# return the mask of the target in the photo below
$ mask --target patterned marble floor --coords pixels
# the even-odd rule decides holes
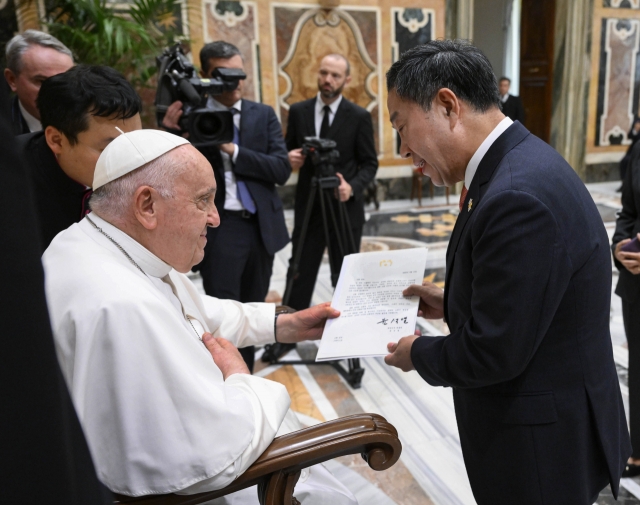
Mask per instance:
[[[267,367],[258,360],[256,374],[280,382],[286,386],[292,398],[292,408],[303,424],[310,425],[342,416],[362,412],[376,412],[387,418],[398,430],[403,446],[403,452],[399,462],[387,472],[372,472],[359,456],[338,458],[327,465],[330,471],[349,487],[363,505],[412,505],[417,504],[452,505],[475,505],[463,463],[450,389],[429,387],[415,372],[407,373],[386,366],[380,357],[361,360],[365,370],[361,389],[350,388],[330,365],[307,366],[282,364]],[[368,213],[362,250],[393,249],[428,245],[429,249],[427,276],[434,282],[443,282],[446,246],[457,214],[457,206],[447,206],[443,198],[423,201],[426,205],[419,209],[410,201],[383,202],[380,211]],[[626,405],[628,395],[626,376],[628,356],[622,323],[620,299],[613,295],[611,311],[611,330],[616,362]],[[620,206],[619,195],[615,190],[619,183],[588,185],[611,237],[613,232],[616,209]],[[607,488],[596,501],[598,505],[618,503],[640,505],[640,479],[623,479],[620,499],[616,503]],[[289,245],[276,255],[269,296],[276,302],[283,292],[290,250]],[[313,299],[313,304],[331,300],[332,294],[327,261],[322,264]],[[418,320],[423,334],[439,335],[449,333],[444,321]],[[317,350],[315,343],[304,343],[284,359],[312,358]],[[287,213],[288,226],[292,226],[292,214]],[[612,286],[618,280],[614,275]]]

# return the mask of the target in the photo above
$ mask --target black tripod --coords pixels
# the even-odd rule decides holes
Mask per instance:
[[[341,182],[336,175],[318,177],[318,174],[327,173],[316,165],[316,174],[311,181],[311,190],[307,204],[297,248],[288,272],[286,289],[283,298],[283,305],[287,305],[290,297],[292,288],[297,276],[303,249],[315,201],[319,201],[325,240],[329,254],[329,260],[332,286],[335,288],[340,274],[338,266],[345,255],[357,252],[344,202],[335,199],[334,192]],[[302,364],[306,365],[325,364],[330,364],[337,370],[354,389],[360,387],[364,370],[361,366],[358,358],[348,359],[348,369],[344,368],[339,361],[316,362],[311,360],[285,361],[278,361],[281,356],[296,345],[283,344],[278,343],[265,346],[262,361],[272,364]],[[336,240],[336,248],[332,247],[332,238]]]

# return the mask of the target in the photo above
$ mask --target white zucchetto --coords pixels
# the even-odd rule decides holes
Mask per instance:
[[[144,129],[121,134],[106,147],[98,159],[95,170],[92,188],[94,191],[100,187],[133,171],[179,146],[190,143],[185,138],[160,130]]]

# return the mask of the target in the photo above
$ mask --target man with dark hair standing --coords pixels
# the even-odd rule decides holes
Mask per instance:
[[[525,119],[525,112],[520,97],[509,94],[511,80],[507,77],[502,76],[499,81],[499,89],[502,113],[514,121],[518,121],[524,125]]]
[[[314,136],[335,141],[340,155],[337,174],[341,182],[336,192],[337,199],[345,204],[357,252],[359,248],[364,222],[363,189],[374,179],[378,165],[370,113],[343,97],[342,92],[351,80],[349,62],[343,55],[331,54],[322,58],[318,72],[318,94],[314,98],[292,105],[290,109],[286,137],[287,148],[292,166],[300,169],[295,200],[295,222],[292,240],[293,244],[292,258],[296,256],[297,247],[303,247],[298,273],[293,282],[288,303],[293,308],[300,309],[309,308],[319,268],[326,245],[319,200],[315,200],[304,244],[299,243],[305,211],[311,190],[311,179],[315,174],[311,160],[304,159],[301,148],[305,137]],[[340,257],[336,272],[340,270],[342,259],[338,251],[336,238],[332,231],[330,238],[334,257]],[[293,275],[290,268],[288,276]]]
[[[473,493],[478,505],[594,504],[600,490],[610,483],[614,496],[631,449],[609,331],[611,268],[607,234],[595,205],[579,177],[555,150],[501,113],[495,77],[488,59],[475,47],[463,41],[438,40],[403,53],[387,74],[388,104],[391,122],[400,135],[402,157],[411,158],[436,185],[451,185],[464,180],[459,214],[447,251],[445,292],[431,283],[407,288],[404,295],[420,295],[422,313],[429,318],[445,318],[451,334],[440,337],[410,336],[390,345],[385,362],[406,371],[415,369],[430,385],[452,387],[462,451]]]
[[[215,203],[220,212],[220,227],[208,229],[204,260],[199,266],[205,292],[211,296],[243,302],[264,302],[268,291],[275,253],[288,243],[289,237],[285,224],[283,207],[275,186],[285,184],[291,172],[280,124],[271,107],[242,98],[244,81],[240,80],[237,88],[209,98],[208,107],[212,110],[229,110],[233,112],[235,136],[232,142],[215,146],[197,146],[213,167],[218,189],[215,198]],[[200,53],[201,72],[203,77],[211,77],[216,68],[232,68],[244,70],[243,58],[237,47],[224,41],[217,41],[205,45]],[[182,113],[182,103],[178,101],[169,106],[162,125],[171,130],[181,130],[178,122]],[[253,346],[239,349],[250,370],[253,370],[254,350]]]
[[[7,67],[4,71],[4,76],[12,91],[16,94],[11,104],[11,121],[14,135],[18,135],[41,130],[40,114],[36,105],[36,99],[42,82],[49,77],[66,71],[73,66],[73,57],[71,51],[58,40],[50,34],[34,30],[28,30],[17,35],[8,42],[6,48],[6,55]]]
[[[126,132],[141,129],[140,111],[141,103],[136,92],[123,76],[113,69],[105,66],[78,65],[43,82],[37,101],[44,130],[17,137],[18,148],[29,170],[35,195],[36,209],[39,220],[42,252],[46,249],[51,241],[59,232],[80,221],[89,210],[88,205],[96,162],[103,149],[122,131]]]

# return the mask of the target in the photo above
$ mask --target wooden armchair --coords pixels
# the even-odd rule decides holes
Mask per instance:
[[[115,503],[141,505],[195,505],[258,484],[258,498],[261,505],[291,505],[297,502],[293,496],[294,486],[299,478],[302,469],[339,456],[360,453],[372,469],[380,471],[390,468],[400,458],[401,446],[396,429],[381,416],[376,414],[359,414],[330,421],[276,438],[264,452],[245,473],[228,486],[220,490],[192,495],[153,495],[134,498],[118,495]]]

